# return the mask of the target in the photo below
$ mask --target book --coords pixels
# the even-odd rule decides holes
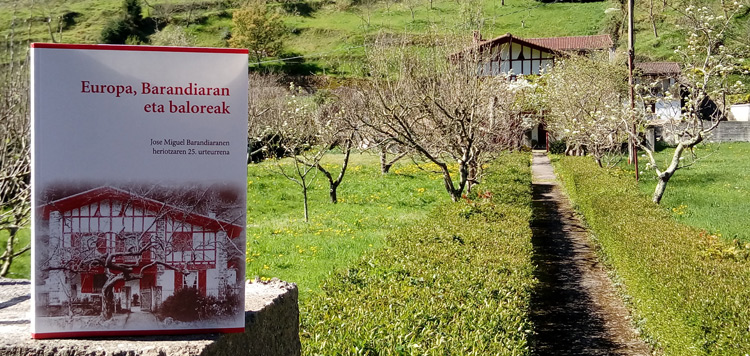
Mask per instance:
[[[50,338],[244,331],[244,305],[247,148],[247,50],[140,46],[48,44],[34,43],[31,49],[32,189],[32,338]]]

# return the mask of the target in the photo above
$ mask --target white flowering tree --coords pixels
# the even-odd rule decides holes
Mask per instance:
[[[679,81],[679,86],[669,94],[684,102],[682,115],[678,118],[673,118],[663,125],[664,136],[669,137],[676,145],[674,152],[666,166],[659,166],[654,154],[654,148],[637,136],[638,145],[645,153],[648,160],[646,168],[653,171],[659,180],[652,197],[653,202],[659,203],[663,197],[667,184],[677,170],[693,164],[698,158],[694,153],[693,148],[703,142],[725,117],[725,99],[728,94],[742,90],[742,82],[731,83],[729,76],[741,69],[742,58],[747,56],[748,46],[740,44],[730,49],[726,44],[732,40],[729,36],[733,18],[743,11],[745,5],[735,2],[730,4],[726,3],[719,10],[706,7],[688,6],[684,12],[683,28],[686,34],[687,46],[678,48],[675,52],[681,57],[683,74]],[[650,123],[646,120],[637,120],[643,115],[633,115],[642,129]],[[683,157],[687,150],[692,153],[687,160]]]
[[[592,156],[599,166],[603,166],[603,159],[610,153],[620,153],[627,138],[627,127],[621,118],[627,115],[627,83],[625,70],[620,66],[604,61],[574,56],[557,62],[555,67],[545,76],[544,99],[547,111],[545,118],[548,130],[552,131],[556,137],[566,139],[566,153],[575,154],[586,152]]]

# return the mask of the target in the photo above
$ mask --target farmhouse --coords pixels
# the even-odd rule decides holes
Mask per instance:
[[[579,36],[539,38],[520,38],[508,33],[489,40],[483,40],[479,32],[475,30],[472,46],[452,55],[451,60],[457,60],[465,56],[474,56],[479,64],[478,72],[480,76],[508,75],[512,80],[521,75],[539,75],[553,66],[557,58],[571,54],[591,56],[601,55],[609,60],[614,59],[615,49],[614,43],[609,35]],[[533,147],[544,147],[547,142],[546,131],[543,123],[532,128],[527,137]]]
[[[474,32],[474,44],[469,48],[453,55],[454,58],[469,54],[477,55],[481,64],[480,74],[486,76],[504,74],[509,74],[513,78],[518,75],[535,75],[540,74],[546,69],[554,65],[555,58],[565,54],[592,55],[596,53],[606,53],[609,59],[614,57],[614,43],[609,35],[582,36],[539,38],[530,38],[526,39],[514,36],[508,33],[490,40],[483,40],[478,32]]]
[[[634,64],[637,74],[639,82],[646,84],[655,82],[656,86],[652,88],[652,94],[658,98],[651,106],[650,110],[654,115],[655,119],[670,120],[675,119],[679,119],[682,109],[682,104],[681,100],[667,97],[665,93],[670,90],[673,90],[681,73],[681,69],[679,64],[675,62],[643,62]]]
[[[221,298],[243,285],[243,262],[238,255],[234,240],[241,236],[244,227],[216,219],[212,214],[204,215],[182,209],[163,201],[159,201],[116,188],[104,186],[62,198],[42,206],[41,220],[36,223],[43,237],[35,257],[40,260],[37,282],[37,309],[52,314],[62,306],[81,305],[96,309],[101,303],[104,289],[113,287],[115,308],[126,311],[136,307],[148,311],[155,311],[164,300],[183,287],[197,288],[201,294]]]

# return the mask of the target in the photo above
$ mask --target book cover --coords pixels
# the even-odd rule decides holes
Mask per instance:
[[[32,44],[31,57],[32,159],[32,338],[42,338],[244,331],[247,119],[247,50],[99,45]]]

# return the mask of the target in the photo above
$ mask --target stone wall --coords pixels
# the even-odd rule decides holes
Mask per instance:
[[[300,355],[298,292],[296,285],[274,279],[265,283],[257,281],[246,285],[245,324],[245,332],[232,334],[212,334],[103,338],[32,340],[30,334],[30,282],[26,280],[16,280],[0,278],[0,355],[47,356],[63,355],[68,356],[113,356],[212,355],[230,355],[295,356]]]
[[[714,130],[708,138],[707,141],[712,142],[750,142],[750,122],[744,121],[725,121],[720,123],[718,127]],[[645,134],[647,142],[653,147],[657,139],[661,139],[666,143],[670,145],[676,145],[677,143],[674,137],[667,135],[670,131],[665,131],[663,127],[659,126],[649,126],[647,129]]]
[[[725,121],[720,124],[713,132],[711,137],[708,140],[712,142],[750,142],[750,122],[746,121]]]

